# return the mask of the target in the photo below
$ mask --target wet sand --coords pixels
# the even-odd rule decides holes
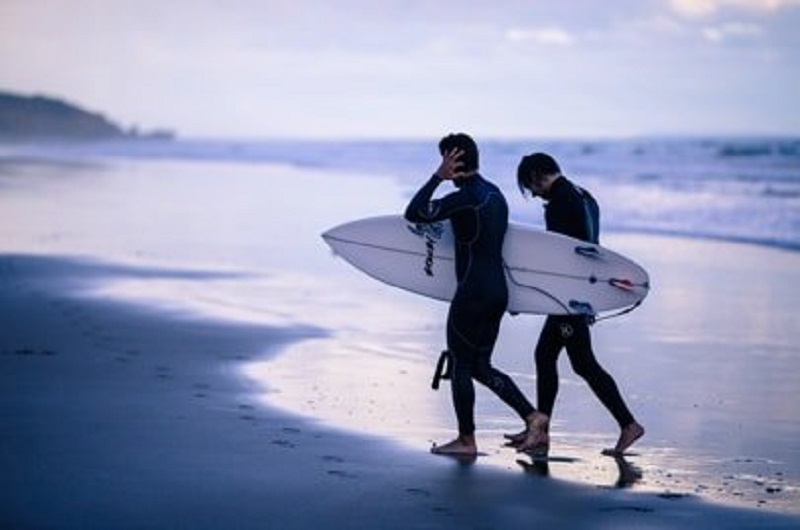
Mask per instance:
[[[551,477],[604,488],[622,484],[636,491],[674,495],[693,495],[731,505],[800,514],[800,449],[795,442],[800,426],[800,416],[795,408],[800,380],[797,358],[798,316],[788,311],[773,311],[770,307],[790,307],[796,293],[786,287],[800,282],[800,254],[731,243],[617,233],[606,238],[609,245],[641,260],[652,273],[653,293],[634,313],[597,323],[592,329],[595,351],[602,364],[614,376],[637,419],[647,427],[647,435],[633,447],[624,468],[599,452],[614,445],[618,432],[616,424],[569,365],[565,354],[560,361],[561,387],[553,419],[552,451],[559,459],[548,469]],[[376,293],[368,306],[378,315],[392,314],[392,324],[361,318],[364,325],[356,330],[338,330],[324,339],[291,345],[276,359],[248,364],[247,372],[273,390],[262,397],[267,402],[362,432],[378,433],[423,450],[454,435],[454,421],[447,384],[437,394],[429,386],[435,360],[443,343],[446,306],[376,284],[374,289],[390,299],[383,307]],[[536,397],[532,352],[543,318],[530,316],[506,317],[494,357],[496,364],[511,373],[529,397]],[[477,410],[478,436],[485,463],[507,470],[518,470],[517,455],[503,448],[503,434],[520,430],[519,420],[491,395],[479,388]],[[413,315],[417,318],[405,321],[397,315]],[[351,370],[355,365],[361,369],[357,377]]]
[[[444,306],[375,283],[329,255],[317,234],[335,222],[398,208],[405,196],[394,185],[357,179],[339,181],[340,198],[288,228],[286,223],[308,189],[323,189],[331,176],[299,170],[140,163],[129,167],[71,168],[76,174],[64,182],[58,166],[34,169],[36,179],[20,181],[17,168],[7,169],[0,200],[2,249],[0,256],[0,527],[19,528],[265,528],[409,528],[562,526],[571,528],[798,527],[797,383],[797,316],[774,309],[791,305],[798,272],[798,254],[747,246],[617,234],[606,237],[606,244],[640,259],[654,275],[655,294],[634,314],[595,327],[597,353],[616,377],[649,433],[623,462],[598,454],[617,437],[612,422],[566,366],[553,429],[555,462],[536,467],[502,446],[501,434],[519,425],[485,395],[478,395],[479,442],[485,455],[470,463],[430,456],[428,446],[453,434],[448,392],[428,389],[434,359],[441,345]],[[541,321],[534,317],[507,319],[495,359],[535,395],[530,353]],[[264,193],[281,189],[282,203],[263,209]],[[214,178],[224,169],[228,194],[222,198]],[[186,203],[188,187],[200,198]]]
[[[237,374],[237,366],[252,359],[280,355],[281,348],[292,341],[324,340],[325,330],[238,325],[73,295],[69,286],[95,274],[165,274],[161,271],[106,270],[98,264],[43,257],[5,256],[0,261],[0,294],[2,298],[0,344],[0,413],[4,425],[0,455],[4,495],[0,496],[0,522],[4,528],[221,528],[281,528],[404,528],[485,527],[557,524],[575,528],[625,527],[674,528],[691,524],[710,528],[724,520],[726,528],[796,528],[798,519],[760,510],[737,509],[707,502],[697,496],[606,488],[546,477],[544,468],[506,470],[490,465],[454,461],[369,435],[351,433],[259,403],[255,387]]]

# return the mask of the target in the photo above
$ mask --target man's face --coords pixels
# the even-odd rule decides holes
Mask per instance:
[[[527,189],[531,193],[532,197],[544,197],[546,190],[543,185],[543,179],[537,179],[533,174],[528,182]]]

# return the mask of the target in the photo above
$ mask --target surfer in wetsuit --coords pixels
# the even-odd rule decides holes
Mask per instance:
[[[540,334],[534,355],[536,363],[538,410],[549,418],[552,414],[559,384],[557,369],[557,360],[562,349],[566,348],[574,372],[585,379],[594,393],[618,423],[621,430],[619,438],[614,448],[604,450],[605,454],[619,456],[638,439],[644,435],[644,429],[634,418],[627,406],[614,380],[597,361],[593,352],[589,327],[591,319],[585,315],[549,315],[546,320]],[[561,169],[552,157],[544,153],[535,153],[522,158],[518,168],[517,178],[520,191],[545,200],[545,221],[547,230],[559,233],[596,244],[599,236],[599,210],[596,203],[589,193],[574,184],[561,174]],[[538,454],[546,454],[549,448],[546,421],[536,439],[525,432],[508,437],[522,449]]]
[[[483,178],[478,171],[478,149],[472,138],[462,133],[444,137],[438,145],[443,161],[437,170],[412,198],[406,209],[405,218],[412,223],[428,224],[449,220],[455,237],[455,262],[457,289],[449,308],[446,331],[450,370],[452,397],[458,424],[458,437],[445,445],[434,445],[431,451],[436,454],[473,456],[477,454],[474,419],[475,392],[473,379],[486,386],[515,411],[532,430],[535,423],[544,419],[533,407],[509,376],[492,366],[491,357],[503,315],[507,307],[508,293],[502,256],[502,247],[508,224],[508,207],[504,196],[496,186]],[[451,180],[457,190],[438,199],[432,198],[439,185],[446,180]]]

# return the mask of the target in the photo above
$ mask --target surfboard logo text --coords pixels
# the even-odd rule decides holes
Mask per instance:
[[[414,234],[420,238],[424,238],[426,247],[426,253],[425,264],[423,269],[428,276],[434,276],[433,270],[435,251],[436,245],[441,238],[444,231],[443,223],[433,223],[431,224],[420,224],[408,225],[408,229]]]

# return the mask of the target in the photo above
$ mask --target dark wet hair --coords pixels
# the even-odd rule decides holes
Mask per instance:
[[[533,182],[541,181],[544,177],[555,174],[560,174],[561,170],[555,159],[549,155],[544,153],[533,153],[522,158],[518,166],[517,173],[517,181],[520,191],[524,194]]]
[[[439,150],[442,155],[451,150],[456,149],[463,151],[463,154],[459,160],[464,164],[459,169],[466,172],[478,170],[479,164],[479,156],[477,146],[475,142],[469,135],[462,133],[451,134],[442,138],[439,143]]]

